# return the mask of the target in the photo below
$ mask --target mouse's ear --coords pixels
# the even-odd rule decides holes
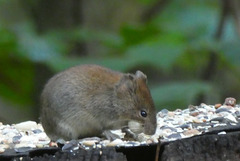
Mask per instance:
[[[135,75],[131,74],[124,74],[121,78],[119,82],[117,83],[116,88],[116,89],[118,93],[125,93],[126,91],[135,92],[136,90],[136,84]]]
[[[137,70],[135,74],[137,79],[141,79],[145,81],[146,83],[147,81],[147,76],[142,72],[138,70],[138,72]]]

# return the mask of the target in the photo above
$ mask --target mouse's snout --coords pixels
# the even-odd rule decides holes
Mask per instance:
[[[137,134],[139,134],[143,132],[144,132],[144,125],[141,123],[137,121],[131,120],[133,121],[129,121],[128,124],[129,129],[133,132]]]
[[[157,124],[156,126],[156,119],[154,116],[154,119],[150,120],[152,119],[146,119],[144,123],[139,122],[137,121],[133,121],[133,120],[128,122],[128,126],[131,131],[137,134],[143,133],[147,135],[151,135],[155,134]]]
[[[147,119],[144,125],[144,132],[143,130],[144,134],[151,135],[155,134],[156,129],[157,125],[156,121],[156,117],[152,118],[151,120],[151,117],[148,121]]]

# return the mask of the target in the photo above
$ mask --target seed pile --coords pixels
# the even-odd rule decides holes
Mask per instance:
[[[166,109],[162,109],[157,115],[157,127],[156,134],[150,137],[142,134],[138,137],[140,141],[127,141],[123,139],[124,135],[120,130],[111,131],[115,134],[119,136],[119,138],[112,141],[108,140],[104,140],[97,137],[91,138],[86,138],[79,140],[63,141],[65,140],[58,140],[58,144],[50,141],[50,140],[45,133],[41,125],[36,123],[32,121],[28,121],[17,124],[9,125],[4,125],[0,122],[0,154],[3,153],[7,149],[13,149],[17,152],[26,152],[30,150],[35,148],[54,147],[59,145],[63,145],[62,150],[76,150],[80,148],[89,149],[94,148],[98,148],[110,146],[122,146],[127,147],[145,145],[158,141],[165,142],[173,141],[179,139],[186,138],[205,133],[217,127],[233,126],[238,125],[240,117],[240,105],[236,105],[236,100],[233,98],[226,98],[224,104],[208,105],[202,103],[201,105],[197,106],[190,105],[188,108],[182,110],[178,109],[174,111],[169,111]],[[224,135],[226,132],[221,130],[218,134]]]
[[[36,122],[32,121],[28,121],[17,124],[11,125],[4,125],[0,122],[0,153],[3,153],[6,149],[10,148],[14,148],[16,152],[23,152],[29,150],[33,148],[38,148],[49,147],[50,140],[47,136],[42,127],[41,124],[37,124]]]
[[[239,124],[240,114],[240,106],[236,104],[236,100],[233,98],[226,98],[224,105],[219,104],[213,105],[207,105],[203,103],[199,106],[194,106],[190,105],[187,109],[182,110],[178,109],[174,111],[169,111],[165,109],[161,110],[157,115],[158,122],[157,135],[161,137],[161,141],[171,141],[179,139],[185,138],[204,133],[208,132],[213,129],[220,126],[233,126]],[[223,130],[220,134],[226,134]]]

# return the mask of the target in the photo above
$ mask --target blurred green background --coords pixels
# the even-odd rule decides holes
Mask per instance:
[[[165,108],[172,110],[178,108],[187,108],[189,104],[198,105],[203,102],[208,104],[223,103],[225,98],[230,96],[239,99],[240,93],[240,2],[236,0],[147,0],[64,0],[60,1],[56,0],[0,0],[0,120],[4,123],[13,123],[26,120],[39,120],[39,96],[47,80],[55,73],[71,66],[88,63],[101,65],[124,72],[134,72],[141,69],[148,77],[148,81],[155,104],[158,110]]]

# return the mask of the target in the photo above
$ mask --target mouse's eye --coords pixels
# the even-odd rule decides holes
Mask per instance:
[[[143,117],[147,117],[147,112],[145,110],[141,110],[140,113],[141,116]]]

